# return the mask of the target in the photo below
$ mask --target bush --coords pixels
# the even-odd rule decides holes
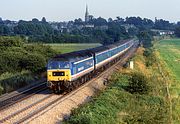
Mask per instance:
[[[44,56],[40,54],[36,53],[28,53],[24,52],[26,53],[18,52],[5,52],[1,54],[0,55],[0,74],[6,72],[13,72],[25,70],[30,70],[30,71],[38,73],[43,71],[45,69],[46,65],[46,60]]]
[[[23,88],[21,87],[28,85],[26,84],[30,84],[35,81],[35,80],[32,75],[29,71],[24,71],[17,73],[18,72],[14,73],[11,73],[7,72],[2,74],[1,76],[0,74],[0,92],[3,93],[7,93],[19,88]]]
[[[20,58],[24,55],[22,53],[16,52],[3,52],[5,53],[1,53],[0,56],[0,73],[8,72],[6,71],[12,72],[20,70],[19,66],[19,62]]]
[[[144,74],[138,72],[134,72],[132,73],[128,73],[122,74],[118,73],[112,76],[112,80],[113,78],[112,82],[116,82],[111,86],[115,86],[119,89],[123,89],[131,93],[132,94],[144,94],[148,93],[149,89],[150,91],[149,82],[148,84],[149,80]]]
[[[31,53],[33,54],[28,54],[21,59],[20,63],[20,67],[23,69],[29,70],[36,73],[43,72],[41,71],[45,70],[46,65],[46,61],[44,57],[42,55],[35,53]]]
[[[156,61],[156,57],[154,53],[153,49],[148,48],[148,49],[145,50],[143,54],[146,58],[146,66],[148,67],[153,65]]]
[[[153,50],[151,49],[145,49],[144,53],[142,54],[146,57],[148,57],[152,55],[153,54]]]
[[[29,44],[25,46],[24,49],[28,52],[33,52],[43,55],[47,60],[49,57],[53,57],[56,53],[51,47],[46,45],[40,44]]]
[[[36,73],[41,71],[45,69],[46,63],[48,59],[56,54],[56,52],[49,46],[48,46],[41,44],[33,44],[23,45],[24,42],[22,38],[18,37],[9,37],[5,36],[7,37],[0,37],[0,53],[1,51],[0,58],[0,74],[7,72],[19,72],[26,69]]]
[[[7,36],[1,36],[0,39],[0,47],[13,47],[11,46],[21,47],[23,45],[24,41],[25,40],[20,37],[16,37],[12,36],[13,37]]]
[[[148,82],[148,78],[146,78],[146,76],[141,73],[138,73],[136,72],[132,74],[130,79],[129,80],[129,85],[127,89],[130,93],[135,94],[133,93],[144,94],[148,93],[149,89]]]

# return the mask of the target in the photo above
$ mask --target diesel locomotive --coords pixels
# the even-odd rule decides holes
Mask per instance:
[[[132,47],[136,41],[135,42],[135,38],[130,40],[122,41],[123,42],[113,44],[111,45],[102,46],[95,48],[78,51],[73,52],[64,54],[61,54],[54,57],[48,61],[47,72],[47,86],[56,93],[63,91],[69,91],[73,90],[73,88],[77,87],[82,84],[86,82],[96,75],[110,66],[119,60],[122,54]]]

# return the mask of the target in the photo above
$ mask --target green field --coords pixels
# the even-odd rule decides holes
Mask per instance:
[[[167,75],[168,79],[169,77],[170,85],[170,90],[172,106],[173,123],[178,124],[180,123],[180,39],[172,39],[170,40],[161,40],[161,41],[157,43],[156,47],[158,50],[160,54],[160,59],[164,62],[164,66],[168,72]]]
[[[174,79],[178,81],[180,81],[180,39],[176,39],[172,40],[164,40],[160,41],[158,45],[157,46],[158,51],[159,49],[160,55],[165,62],[170,72],[173,76]]]
[[[97,43],[81,43],[83,44],[78,43],[74,44],[76,43],[68,44],[70,43],[66,44],[45,44],[51,46],[53,49],[59,53],[66,53],[76,51],[85,49],[92,48],[99,46],[101,46],[101,44]]]

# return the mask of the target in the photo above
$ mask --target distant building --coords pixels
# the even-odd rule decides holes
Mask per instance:
[[[51,27],[55,30],[62,32],[70,32],[70,30],[69,30],[72,26],[67,22],[50,22]]]
[[[93,15],[89,15],[88,6],[86,5],[85,20],[86,24],[87,23],[93,19]]]
[[[86,5],[85,19],[85,23],[84,27],[87,28],[94,28],[94,25],[89,23],[92,19],[93,21],[93,16],[91,15],[89,15],[88,6]]]
[[[86,4],[86,8],[85,17],[85,22],[89,22],[90,18],[89,17],[88,6]]]
[[[94,28],[94,25],[89,23],[91,22],[89,21],[93,20],[94,16],[93,18],[93,15],[89,15],[88,6],[86,5],[85,19],[85,23],[84,27],[87,28]]]
[[[162,35],[173,35],[174,33],[174,31],[159,31],[159,34]]]
[[[175,32],[174,31],[166,30],[161,30],[153,29],[150,31],[156,32],[160,35],[162,36],[167,35],[174,35]]]

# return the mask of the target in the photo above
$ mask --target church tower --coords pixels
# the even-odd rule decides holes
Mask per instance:
[[[89,22],[90,18],[89,17],[88,6],[86,4],[86,8],[85,17],[85,22]]]

